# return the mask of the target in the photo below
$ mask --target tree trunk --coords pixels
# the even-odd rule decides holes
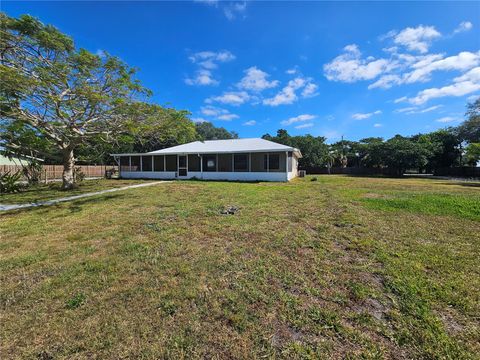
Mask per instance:
[[[74,166],[74,156],[73,149],[69,148],[64,149],[63,160],[63,171],[62,178],[63,182],[62,187],[63,190],[69,190],[73,188],[74,186],[74,172],[73,174]]]

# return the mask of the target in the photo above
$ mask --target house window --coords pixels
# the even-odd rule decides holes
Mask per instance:
[[[216,155],[203,155],[203,171],[210,172],[215,172],[216,170]]]
[[[234,157],[234,171],[241,172],[248,171],[248,154],[235,154]]]

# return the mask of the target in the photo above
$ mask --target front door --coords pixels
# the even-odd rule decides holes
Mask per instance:
[[[178,158],[178,176],[181,177],[186,177],[187,175],[187,156],[185,155],[179,155]]]

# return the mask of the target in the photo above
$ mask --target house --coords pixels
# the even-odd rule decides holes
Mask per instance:
[[[3,152],[1,148],[0,150],[0,165],[11,166],[25,166],[35,161],[39,162],[43,162],[45,160],[34,157],[25,155],[10,156],[6,156]]]
[[[146,153],[118,154],[111,154],[119,165],[120,177],[126,178],[179,179],[187,179],[194,178],[210,180],[259,181],[288,181],[297,176],[298,168],[298,159],[302,157],[301,153],[298,149],[259,138],[242,139],[198,141]]]

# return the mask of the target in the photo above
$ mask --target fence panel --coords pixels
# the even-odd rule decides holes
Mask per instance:
[[[107,165],[79,165],[80,171],[84,173],[86,178],[95,178],[104,177],[106,169],[118,168],[117,166]],[[45,181],[58,180],[62,179],[63,167],[62,165],[42,165],[41,177],[41,181]],[[19,171],[22,172],[23,170],[22,166],[18,165],[0,165],[0,173],[6,173],[8,172],[15,173]]]

